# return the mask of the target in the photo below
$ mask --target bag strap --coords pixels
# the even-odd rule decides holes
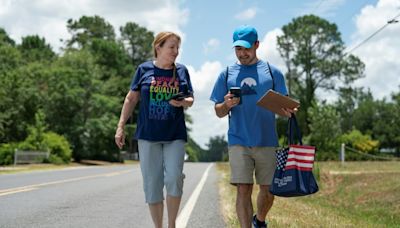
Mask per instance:
[[[229,66],[226,67],[225,79],[225,83],[227,91],[226,93],[228,93],[229,89],[228,86],[228,82],[229,70]],[[228,116],[229,118],[229,120],[231,116],[230,111],[229,109]]]
[[[229,68],[227,65],[226,69],[225,78],[225,83],[227,91],[229,91],[228,86],[228,78]]]
[[[276,91],[275,90],[275,86],[274,88],[275,83],[274,82],[274,78],[272,70],[269,63],[267,61],[267,64],[269,71],[270,74],[272,79],[272,90]]]
[[[300,145],[303,145],[302,141],[302,137],[299,126],[298,125],[297,120],[295,116],[296,115],[292,113],[290,118],[288,120],[288,126],[289,124],[288,130],[289,128],[288,137],[288,145],[295,144],[295,133],[297,137],[297,139]]]

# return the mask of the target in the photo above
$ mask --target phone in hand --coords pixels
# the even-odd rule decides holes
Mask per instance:
[[[175,100],[180,101],[187,97],[188,97],[188,95],[183,93],[184,92],[179,92],[179,93],[172,95],[170,99],[171,99]]]
[[[242,102],[241,95],[241,88],[239,87],[231,87],[229,91],[230,91],[231,95],[232,93],[234,97],[240,98],[240,100],[239,104],[243,103]]]

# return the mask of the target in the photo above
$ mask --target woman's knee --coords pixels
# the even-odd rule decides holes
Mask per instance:
[[[167,194],[173,196],[181,196],[183,191],[183,181],[185,177],[186,176],[182,173],[177,175],[166,176],[164,180],[166,189],[167,190]]]

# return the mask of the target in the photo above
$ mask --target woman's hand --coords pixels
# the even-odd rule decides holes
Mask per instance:
[[[125,142],[124,127],[118,126],[115,134],[115,142],[119,149],[122,149],[123,145],[124,147]]]
[[[171,99],[168,103],[175,107],[181,107],[186,108],[191,107],[194,101],[193,97],[187,97],[183,99],[178,101],[178,100]]]

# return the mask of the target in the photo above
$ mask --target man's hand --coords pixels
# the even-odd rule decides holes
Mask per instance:
[[[286,108],[282,108],[282,109],[285,114],[285,116],[290,117],[291,117],[291,115],[296,113],[298,110],[297,108],[292,109]]]
[[[240,98],[236,97],[234,97],[234,95],[229,92],[224,96],[224,101],[215,105],[215,109],[216,115],[220,118],[225,117],[223,116],[229,115],[230,109],[234,107],[240,103]]]
[[[115,134],[115,142],[119,149],[122,149],[123,145],[124,147],[125,141],[124,128],[119,126],[118,127]]]
[[[234,97],[234,95],[229,92],[227,92],[229,93],[224,96],[224,103],[227,109],[229,110],[240,103],[240,98],[236,97]]]

